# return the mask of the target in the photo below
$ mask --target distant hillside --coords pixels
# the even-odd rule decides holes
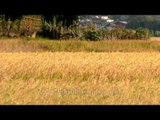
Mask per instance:
[[[159,30],[160,32],[160,15],[105,15],[109,18],[115,21],[127,21],[128,25],[125,27],[134,29],[142,27],[144,28],[148,28],[151,31],[152,35],[156,36],[160,36],[160,35],[156,34],[159,33],[160,33]]]
[[[108,15],[108,17],[112,18],[110,19],[119,20],[123,20],[127,21],[133,18],[140,17],[145,18],[146,17],[150,19],[160,20],[160,15]]]

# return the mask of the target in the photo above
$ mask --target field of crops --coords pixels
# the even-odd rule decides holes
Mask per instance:
[[[102,53],[92,52],[12,52],[0,52],[0,104],[160,104],[160,56],[159,52],[140,52],[142,53],[134,52],[135,53],[127,52],[106,52]]]
[[[38,39],[22,39],[18,38],[20,39],[0,39],[0,52],[20,52],[18,51],[27,52],[156,52],[154,51],[159,52],[160,50],[160,42],[157,40],[160,40],[160,38],[154,38],[150,40],[111,40],[95,41],[91,41],[71,40],[56,40]]]

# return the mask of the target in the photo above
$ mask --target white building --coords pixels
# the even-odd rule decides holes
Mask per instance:
[[[80,23],[82,26],[86,26],[87,24],[91,22],[100,27],[100,28],[104,28],[108,23],[112,23],[115,21],[111,19],[107,16],[97,15],[87,15],[87,16],[82,18],[81,20],[80,18]]]
[[[94,16],[98,19],[99,19],[99,16]]]
[[[110,19],[105,20],[109,23],[114,22],[114,20]]]
[[[109,20],[108,16],[101,16],[101,19],[107,20],[108,18]]]

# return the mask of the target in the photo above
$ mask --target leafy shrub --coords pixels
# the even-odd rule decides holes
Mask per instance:
[[[150,37],[150,33],[148,29],[144,28],[138,28],[137,30],[136,28],[135,38],[138,39],[149,39]]]
[[[160,37],[160,31],[156,31],[155,34],[156,37]]]
[[[100,39],[99,35],[97,31],[87,31],[85,34],[85,39],[88,40],[92,40],[90,41],[94,40],[92,41],[100,40]]]

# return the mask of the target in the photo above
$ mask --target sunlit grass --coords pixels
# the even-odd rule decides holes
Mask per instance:
[[[136,52],[132,53],[125,53],[115,52],[113,53],[79,52],[23,52],[17,52],[13,53],[0,53],[0,104],[160,104],[160,54],[157,52],[146,52],[140,53]]]

